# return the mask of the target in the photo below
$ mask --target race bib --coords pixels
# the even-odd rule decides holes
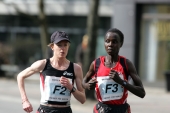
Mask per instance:
[[[121,99],[123,95],[124,89],[121,85],[117,83],[110,78],[108,77],[110,76],[105,76],[103,77],[97,77],[98,85],[98,86],[102,100],[103,101],[107,101]],[[123,79],[123,74],[121,78]]]
[[[65,87],[60,84],[60,77],[50,76],[46,76],[45,81],[45,100],[49,101],[53,101],[64,102],[70,101],[70,96],[71,98],[70,94],[71,95],[69,90]],[[72,85],[72,81],[70,78],[69,80]]]

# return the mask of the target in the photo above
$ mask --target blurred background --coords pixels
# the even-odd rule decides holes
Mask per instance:
[[[13,71],[19,69],[27,67],[31,64],[36,60],[44,58],[43,55],[44,50],[49,47],[45,46],[50,42],[50,37],[53,32],[57,30],[63,30],[67,32],[72,42],[68,56],[71,61],[75,62],[76,60],[74,56],[76,55],[76,50],[78,46],[82,41],[84,35],[88,33],[88,27],[87,22],[90,11],[91,1],[89,0],[46,0],[42,0],[43,8],[40,4],[40,0],[0,0],[0,64],[2,68],[8,65],[13,67]],[[106,32],[109,28],[115,27],[121,30],[125,34],[125,39],[123,47],[121,48],[120,55],[124,55],[134,63],[140,76],[145,80],[151,81],[162,80],[164,79],[164,72],[170,69],[170,0],[116,0],[98,0],[98,15],[93,15],[98,17],[97,36],[91,38],[97,38],[96,45],[96,49],[95,58],[101,55],[105,55],[103,40],[104,36]],[[95,49],[94,45],[91,49]]]
[[[167,84],[170,82],[170,78],[168,73],[170,69],[170,0],[0,0],[0,77],[15,78],[18,73],[19,72],[30,65],[35,61],[41,59],[51,57],[51,51],[47,46],[50,41],[50,37],[53,32],[57,30],[67,32],[71,40],[71,45],[67,58],[73,62],[81,63],[85,74],[91,62],[91,61],[101,55],[106,55],[103,41],[106,31],[111,28],[115,27],[121,30],[124,34],[125,39],[124,44],[120,51],[120,55],[125,56],[133,62],[144,84],[153,87],[160,87],[169,91]],[[84,50],[78,50],[82,47]],[[82,51],[87,54],[81,54]],[[85,42],[83,40],[88,37]]]

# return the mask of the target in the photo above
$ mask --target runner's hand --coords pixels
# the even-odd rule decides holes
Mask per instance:
[[[32,112],[33,111],[33,107],[32,106],[28,100],[27,100],[22,103],[23,107],[24,110],[28,113]]]
[[[88,83],[87,88],[89,90],[91,90],[95,88],[97,81],[97,79],[96,78],[92,78]]]
[[[60,79],[60,81],[61,85],[65,87],[70,90],[74,87],[73,86],[70,82],[68,78],[62,76]]]
[[[123,83],[122,82],[122,80],[119,75],[117,71],[116,71],[111,68],[109,75],[111,79],[112,79],[119,84]]]

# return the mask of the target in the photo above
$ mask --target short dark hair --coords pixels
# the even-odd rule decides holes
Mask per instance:
[[[119,29],[115,28],[113,28],[109,29],[106,33],[107,35],[108,32],[117,33],[120,37],[122,44],[123,46],[124,39],[124,35]]]

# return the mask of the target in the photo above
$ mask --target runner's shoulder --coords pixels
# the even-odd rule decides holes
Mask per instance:
[[[41,59],[43,60],[38,60],[34,62],[31,66],[33,68],[37,68],[41,70],[42,69],[45,67],[47,61],[45,60],[47,59]]]

